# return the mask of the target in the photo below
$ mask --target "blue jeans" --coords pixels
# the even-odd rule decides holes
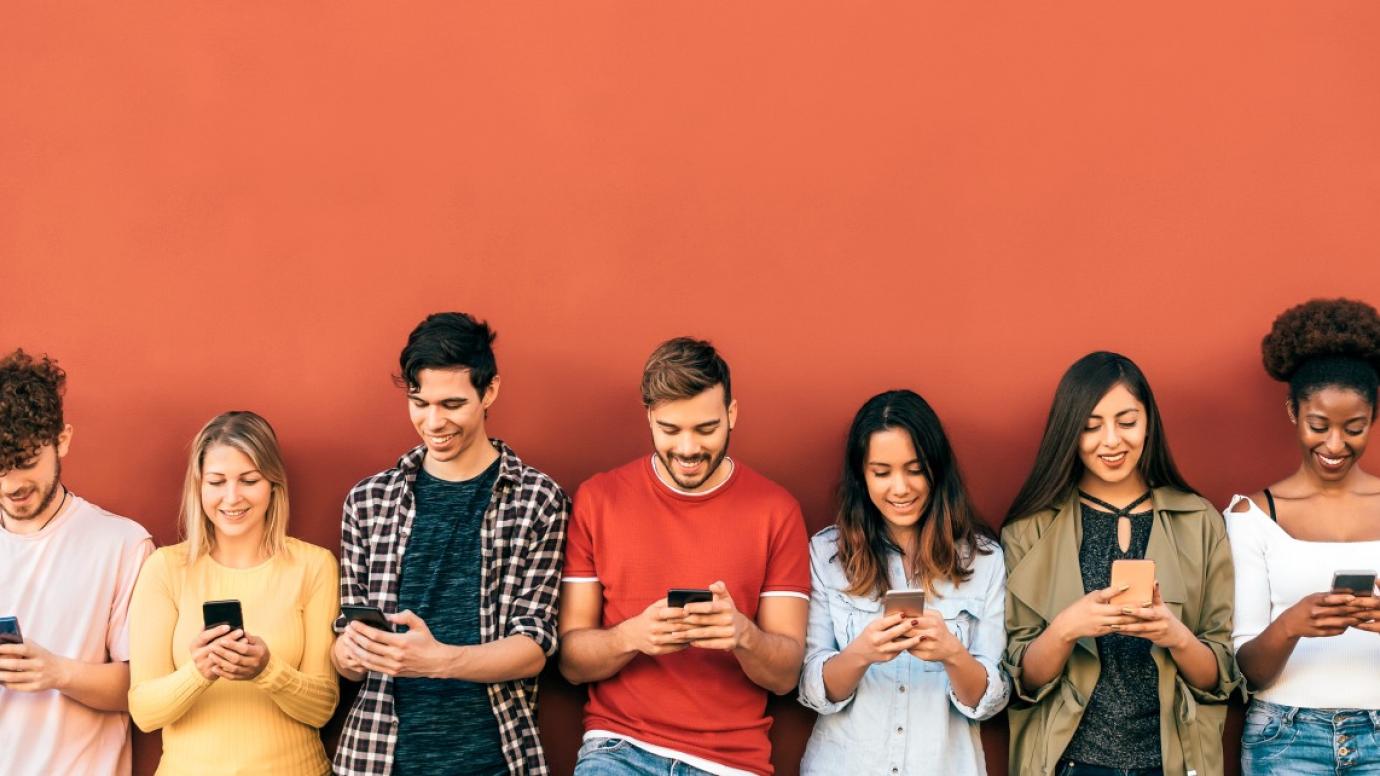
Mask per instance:
[[[1056,776],[1163,776],[1162,768],[1150,768],[1142,769],[1138,768],[1124,769],[1077,763],[1070,760],[1061,760],[1056,769]]]
[[[705,771],[675,760],[662,757],[642,749],[624,739],[598,738],[586,741],[579,750],[573,776],[713,776]]]
[[[1242,735],[1242,770],[1244,776],[1263,776],[1380,775],[1380,711],[1347,709],[1316,709],[1285,706],[1253,700],[1248,708]]]

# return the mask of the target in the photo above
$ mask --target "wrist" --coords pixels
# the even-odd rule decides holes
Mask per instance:
[[[1048,628],[1058,642],[1066,646],[1070,646],[1078,640],[1076,635],[1068,628],[1063,620],[1060,616],[1056,616]]]
[[[754,652],[760,643],[761,632],[753,622],[740,613],[735,613],[735,638],[734,651]]]
[[[955,668],[968,662],[973,659],[963,646],[959,643],[954,651],[939,661],[947,668]]]
[[[430,678],[443,679],[460,679],[464,677],[469,655],[469,651],[467,647],[447,645],[438,641],[434,645],[435,652],[430,660],[426,673]]]
[[[52,654],[55,670],[55,689],[64,692],[71,688],[75,679],[75,674],[78,669],[76,661]]]

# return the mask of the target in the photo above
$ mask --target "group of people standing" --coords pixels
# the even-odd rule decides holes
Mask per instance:
[[[680,337],[661,344],[646,362],[641,385],[653,452],[583,482],[573,498],[485,430],[501,384],[489,326],[463,313],[432,314],[409,335],[397,373],[421,444],[352,489],[343,503],[340,555],[291,537],[285,461],[270,423],[252,412],[226,412],[204,425],[192,444],[181,504],[182,543],[156,550],[146,530],[70,492],[60,474],[74,435],[61,410],[65,376],[55,362],[16,351],[0,363],[0,774],[129,774],[127,713],[143,731],[162,730],[161,774],[548,774],[537,719],[537,677],[552,657],[567,680],[589,687],[576,776],[771,774],[767,693],[793,693],[818,716],[800,768],[803,774],[985,774],[977,723],[1008,708],[1011,773],[1056,776],[1221,774],[1226,701],[1239,686],[1250,695],[1241,748],[1246,775],[1380,773],[1380,602],[1373,579],[1380,562],[1380,481],[1358,467],[1377,412],[1380,315],[1361,301],[1314,300],[1280,314],[1262,345],[1266,370],[1289,387],[1281,416],[1295,425],[1302,462],[1290,476],[1217,512],[1178,472],[1148,378],[1128,357],[1100,351],[1077,360],[1059,381],[1033,467],[996,535],[974,508],[939,416],[918,393],[895,389],[868,399],[848,429],[834,523],[809,539],[799,505],[785,490],[727,453],[739,412],[727,363],[708,342]],[[361,684],[331,761],[318,732],[339,702],[338,676]],[[1153,561],[1153,578],[1134,601],[1112,570],[1119,561]],[[1370,586],[1337,587],[1335,573]],[[1240,447],[1221,439],[1224,460]]]

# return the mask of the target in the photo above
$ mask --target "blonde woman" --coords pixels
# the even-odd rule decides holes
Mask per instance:
[[[270,773],[282,776],[329,774],[329,764],[317,729],[330,718],[338,700],[338,688],[329,655],[338,605],[338,567],[330,551],[286,536],[289,511],[285,470],[275,435],[266,420],[251,412],[229,412],[209,421],[194,440],[184,487],[181,519],[185,542],[156,551],[144,567],[134,591],[130,619],[131,717],[142,731],[162,730],[163,755],[157,773],[161,776],[191,774]],[[238,600],[244,627],[204,626],[204,602]]]

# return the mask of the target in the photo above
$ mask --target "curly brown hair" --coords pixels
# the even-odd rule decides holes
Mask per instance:
[[[1359,300],[1339,299],[1314,299],[1286,310],[1275,319],[1270,332],[1261,342],[1264,369],[1272,378],[1289,383],[1291,400],[1295,405],[1322,387],[1335,386],[1358,391],[1375,407],[1380,360],[1380,316],[1374,307]]]
[[[62,395],[65,389],[66,375],[54,360],[45,355],[37,359],[19,349],[0,360],[0,472],[6,472],[33,459],[45,445],[56,443],[64,428]]]

